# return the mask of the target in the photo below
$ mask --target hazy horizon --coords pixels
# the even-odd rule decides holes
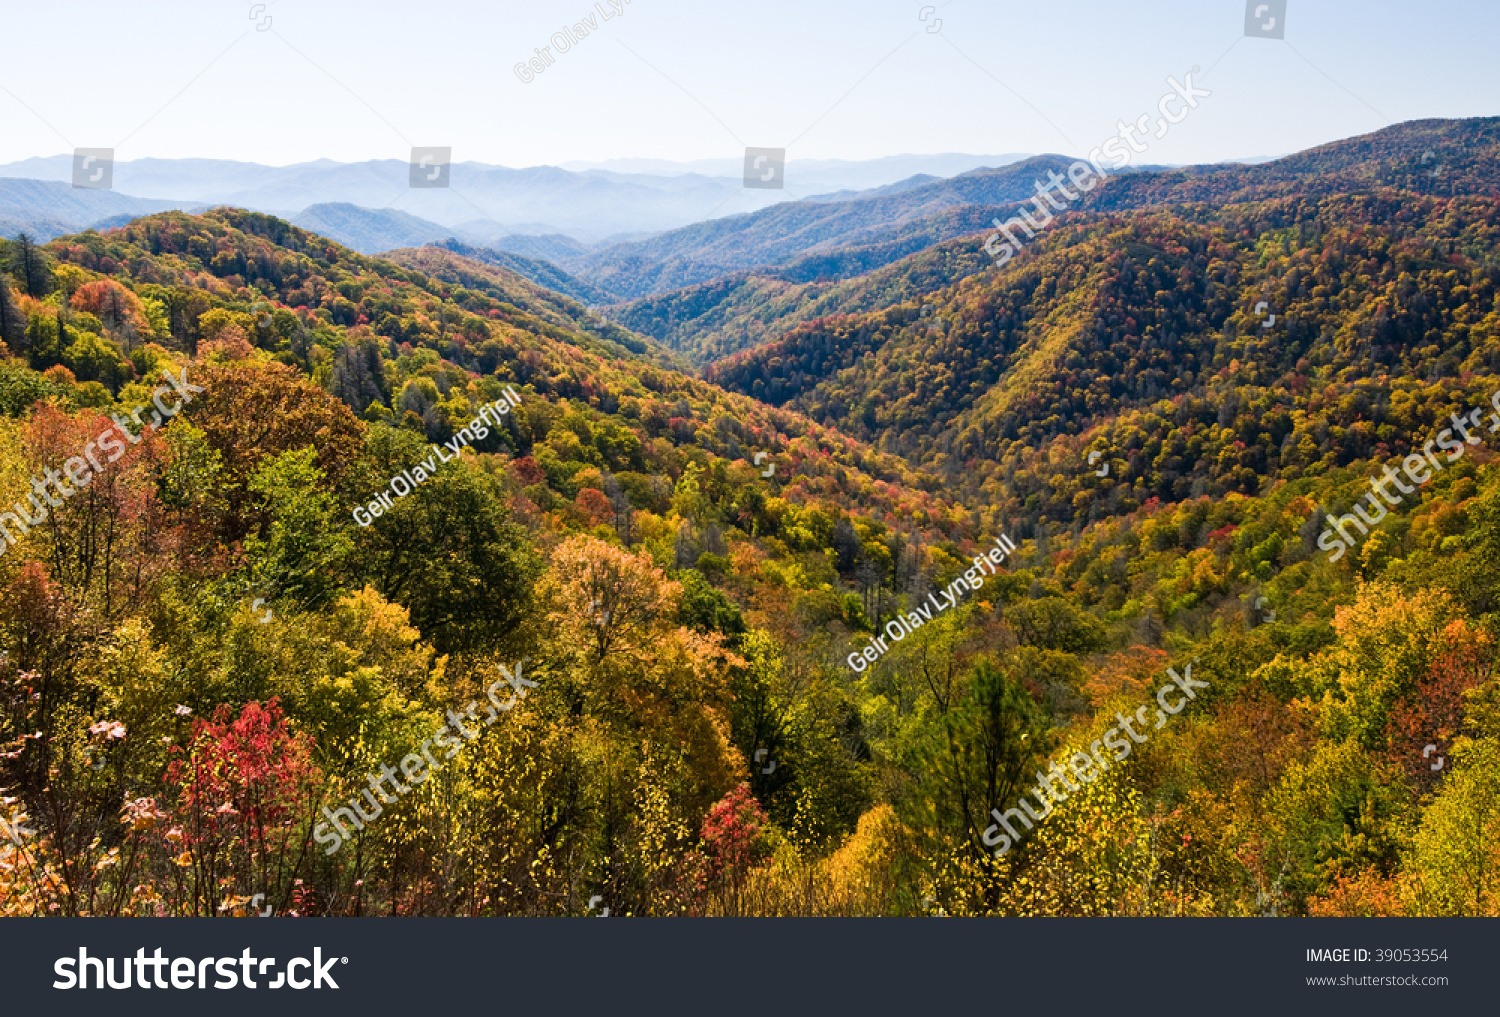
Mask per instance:
[[[1224,162],[1252,153],[1291,152],[1414,119],[1468,117],[1496,112],[1500,91],[1482,32],[1451,33],[1447,25],[1482,21],[1475,0],[1437,0],[1419,13],[1385,0],[1355,9],[1293,4],[1283,40],[1244,37],[1242,5],[1165,0],[1142,7],[1092,2],[1069,13],[1064,43],[1016,46],[1021,39],[1063,39],[1050,16],[965,2],[797,5],[767,0],[754,13],[669,0],[632,0],[605,19],[585,0],[488,5],[458,0],[413,9],[395,3],[195,5],[175,0],[144,12],[89,1],[69,27],[70,49],[132,54],[128,78],[107,62],[79,62],[62,76],[48,47],[18,47],[0,75],[0,164],[79,147],[113,147],[120,162],[152,157],[226,159],[282,167],[329,160],[404,159],[412,145],[451,145],[455,161],[522,167],[642,159],[687,163],[738,158],[746,147],[786,147],[791,160],[880,158],[887,152],[1085,152],[1116,132],[1116,122],[1152,108],[1167,79],[1199,66],[1196,79],[1215,92],[1189,124],[1153,145],[1152,161],[1174,165]],[[593,17],[596,26],[526,82],[514,67],[579,19]],[[50,12],[37,6],[9,13],[15,38],[48,38]],[[1400,52],[1402,74],[1363,55]]]

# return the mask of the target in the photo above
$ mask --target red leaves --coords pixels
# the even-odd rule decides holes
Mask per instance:
[[[264,706],[251,701],[233,721],[230,707],[222,704],[215,710],[212,721],[196,720],[186,756],[179,747],[165,775],[168,783],[180,786],[186,840],[191,844],[237,832],[258,843],[271,839],[298,802],[303,789],[321,775],[311,760],[311,739],[291,731],[275,696]]]
[[[612,522],[615,514],[613,507],[603,492],[593,488],[585,488],[580,490],[575,502],[576,506],[584,516],[590,527]]]
[[[703,822],[700,834],[702,841],[701,853],[706,863],[706,875],[709,880],[728,878],[736,882],[744,877],[755,858],[761,828],[767,823],[767,816],[746,783],[742,783],[711,808]]]
[[[1464,693],[1486,681],[1495,660],[1494,639],[1481,629],[1471,629],[1463,619],[1449,622],[1442,635],[1442,648],[1429,667],[1426,679],[1392,709],[1386,728],[1390,759],[1406,771],[1419,791],[1431,790],[1443,775],[1443,770],[1433,771],[1432,766],[1441,757],[1445,757],[1464,720]],[[1422,754],[1428,745],[1437,745],[1436,753]]]
[[[523,456],[514,460],[511,465],[512,471],[524,487],[530,487],[545,481],[545,474],[532,456]]]

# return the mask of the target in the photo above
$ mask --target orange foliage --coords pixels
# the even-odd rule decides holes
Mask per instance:
[[[603,492],[593,488],[585,488],[579,491],[575,504],[590,527],[612,522],[615,514],[613,507]]]
[[[107,325],[118,328],[128,325],[139,332],[149,332],[150,328],[142,301],[132,292],[113,279],[102,279],[82,285],[72,296],[71,305],[74,309],[96,315]]]
[[[1122,695],[1133,700],[1152,695],[1161,682],[1161,677],[1172,659],[1168,653],[1159,649],[1137,645],[1109,657],[1098,672],[1084,683],[1083,690],[1094,707],[1101,707],[1109,700]]]
[[[1399,877],[1383,877],[1373,867],[1361,871],[1352,876],[1339,876],[1334,885],[1326,894],[1308,900],[1309,917],[1400,917],[1407,914],[1402,898]]]
[[[1437,755],[1447,755],[1464,720],[1464,693],[1486,681],[1495,661],[1494,638],[1486,631],[1472,627],[1462,619],[1455,619],[1446,626],[1440,638],[1440,646],[1423,682],[1393,707],[1386,729],[1389,758],[1404,769],[1419,791],[1432,791],[1443,774],[1432,770],[1428,757],[1422,751],[1429,745],[1437,745]]]

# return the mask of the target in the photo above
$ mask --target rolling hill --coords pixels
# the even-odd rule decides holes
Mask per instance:
[[[967,495],[999,502],[1016,514],[1073,520],[1079,495],[1107,487],[1116,507],[1182,499],[1194,492],[1260,491],[1263,479],[1377,453],[1381,422],[1408,389],[1460,391],[1468,372],[1500,368],[1492,254],[1500,231],[1500,203],[1488,197],[1446,198],[1383,190],[1373,194],[1289,198],[1227,206],[1211,216],[1186,217],[1162,210],[1055,227],[1004,270],[983,272],[898,306],[799,324],[780,339],[711,364],[704,375],[715,383],[804,413],[938,472]],[[1117,457],[1113,480],[1101,486],[1073,458],[1087,445]],[[1162,444],[1190,418],[1209,429],[1190,454],[1166,455]],[[1308,394],[1320,393],[1319,425],[1306,422]],[[1456,332],[1459,338],[1435,347],[1432,335]],[[1053,460],[1039,453],[1049,447],[1072,450]],[[1430,407],[1417,412],[1429,423],[1442,415]]]
[[[1008,205],[1029,196],[1035,178],[1051,169],[1064,169],[1070,161],[1058,156],[1039,156],[998,169],[982,169],[902,190],[843,200],[787,202],[757,212],[697,223],[644,240],[595,248],[562,263],[572,273],[627,297],[642,297],[706,281],[733,272],[764,266],[778,266],[835,252],[838,247],[856,246],[880,250],[882,254],[851,259],[840,271],[851,274],[891,261],[960,232],[972,232],[996,210],[990,206]],[[943,214],[963,206],[985,206],[962,216]],[[825,271],[823,262],[801,273]]]
[[[512,271],[543,287],[589,305],[612,303],[615,296],[566,272],[551,262],[539,257],[529,257],[504,248],[478,247],[451,238],[436,245],[471,259]],[[548,238],[517,237],[503,239],[517,242],[516,246],[539,249],[528,242]]]
[[[620,307],[612,324],[483,252],[423,245],[372,258],[279,218],[235,209],[162,213],[24,250],[0,243],[0,501],[45,515],[0,550],[0,636],[7,646],[0,779],[37,817],[37,872],[6,873],[5,913],[201,915],[232,911],[274,866],[302,915],[572,915],[601,900],[635,915],[1494,915],[1495,792],[1500,780],[1500,218],[1487,120],[1401,126],[1264,165],[1140,173],[1112,180],[999,269],[980,262],[977,210],[1032,179],[968,181],[983,202],[911,190],[819,204],[615,248],[601,274],[647,287],[735,261],[735,233],[778,270],[739,270]],[[375,801],[374,761],[401,758],[445,723],[485,708],[492,720],[399,800],[382,795],[385,819],[333,835],[324,803]],[[197,384],[193,399],[137,434],[86,489],[44,507],[34,478],[84,448],[148,401],[163,370]],[[998,852],[996,818],[1057,759],[1085,782],[1068,793]],[[709,365],[696,378],[645,330]]]
[[[653,336],[702,365],[778,336],[798,324],[825,316],[875,310],[905,300],[989,267],[980,247],[994,217],[1013,214],[1008,206],[957,206],[932,217],[917,217],[899,228],[876,228],[828,246],[826,252],[801,254],[753,271],[729,274],[713,281],[631,300],[612,312],[624,325]],[[1254,165],[1221,165],[1174,170],[1148,169],[1116,176],[1078,202],[1066,216],[1085,216],[1161,206],[1203,205],[1205,216],[1223,204],[1306,194],[1330,194],[1389,187],[1436,195],[1500,193],[1500,118],[1459,121],[1418,121]],[[1019,173],[1029,166],[1038,178],[1061,157],[1041,157],[1012,168]],[[659,270],[656,265],[640,265],[648,273]],[[788,214],[773,209],[760,217]]]
[[[485,252],[485,258],[470,257],[461,252],[463,245],[453,245],[415,247],[384,252],[379,258],[413,270],[449,285],[474,291],[499,302],[525,308],[540,322],[588,337],[591,345],[611,350],[616,354],[633,354],[674,369],[688,369],[687,362],[653,340],[591,314],[584,304],[571,296],[541,285],[517,270],[496,263],[510,257],[501,252]],[[561,272],[543,263],[533,263],[539,266]]]
[[[940,243],[894,262],[849,278],[802,282],[787,278],[791,271],[735,274],[679,290],[620,304],[609,309],[610,318],[635,331],[655,338],[672,349],[682,352],[692,363],[703,366],[763,342],[773,340],[802,323],[818,319],[873,310],[919,298],[964,277],[990,268],[991,260],[968,235]],[[828,257],[853,260],[859,251],[848,248]]]

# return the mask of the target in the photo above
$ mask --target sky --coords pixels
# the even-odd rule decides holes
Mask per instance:
[[[282,165],[319,159],[407,158],[414,145],[451,146],[455,162],[472,160],[514,167],[631,158],[681,160],[740,157],[746,147],[787,148],[789,158],[866,159],[905,153],[1085,153],[1149,110],[1196,65],[1193,85],[1213,92],[1151,145],[1141,163],[1193,163],[1284,154],[1413,119],[1500,115],[1500,6],[1492,0],[1285,0],[1284,40],[1245,36],[1245,0],[1084,0],[1066,5],[998,0],[613,0],[424,0],[420,3],[379,0],[189,0],[126,4],[113,0],[60,0],[47,4],[0,0],[7,45],[0,71],[0,163],[91,147],[116,148],[115,159],[206,157]],[[551,64],[525,82],[513,69],[548,45]],[[595,25],[583,39],[552,35],[591,16]]]

